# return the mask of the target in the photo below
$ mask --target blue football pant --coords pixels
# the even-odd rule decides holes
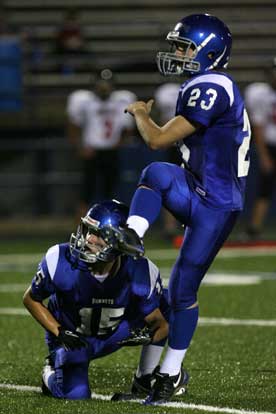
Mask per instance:
[[[118,342],[128,337],[130,332],[130,326],[127,321],[123,321],[113,335],[106,339],[99,339],[91,337],[86,338],[89,345],[87,349],[83,348],[79,350],[71,351],[66,351],[61,347],[57,345],[53,337],[51,341],[51,336],[47,335],[47,340],[52,359],[54,362],[54,369],[55,373],[50,377],[48,386],[53,396],[57,398],[76,399],[86,399],[91,397],[91,392],[88,379],[88,370],[90,361],[110,354],[121,348]],[[168,292],[165,288],[163,294],[160,300],[160,308],[166,319],[169,320]],[[155,345],[164,346],[166,339]]]

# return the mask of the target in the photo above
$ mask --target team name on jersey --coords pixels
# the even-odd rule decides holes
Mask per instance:
[[[104,304],[113,305],[114,303],[114,299],[106,298],[92,298],[92,304]]]

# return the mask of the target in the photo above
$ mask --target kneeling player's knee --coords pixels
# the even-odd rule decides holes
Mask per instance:
[[[77,386],[76,386],[68,392],[66,394],[63,398],[75,400],[87,399],[91,398],[91,392],[88,386],[86,385],[79,385]]]

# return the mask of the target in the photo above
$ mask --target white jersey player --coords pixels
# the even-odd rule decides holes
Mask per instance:
[[[118,149],[122,137],[126,130],[131,131],[134,126],[133,119],[124,113],[125,107],[137,99],[134,93],[126,90],[113,90],[113,86],[109,78],[101,78],[96,83],[93,91],[87,90],[79,90],[75,91],[69,95],[66,109],[68,120],[68,136],[69,140],[75,147],[82,163],[82,179],[80,195],[80,205],[77,214],[82,215],[87,209],[90,204],[100,199],[105,199],[114,198],[119,171]]]
[[[160,85],[157,89],[154,96],[155,100],[155,104],[156,104],[159,110],[160,114],[160,121],[163,125],[169,120],[175,116],[176,104],[177,99],[179,94],[180,84],[169,82]]]
[[[252,83],[245,89],[245,101],[251,120],[256,147],[258,155],[260,172],[258,192],[257,197],[253,206],[251,221],[247,230],[247,234],[250,239],[254,239],[258,237],[262,229],[266,215],[268,210],[275,186],[276,178],[276,59],[274,59],[272,67],[269,68],[267,75],[267,82]]]
[[[68,116],[71,122],[82,128],[82,146],[100,149],[113,148],[119,145],[123,129],[133,127],[133,121],[131,117],[125,115],[124,108],[129,104],[133,102],[138,98],[131,92],[126,90],[114,91],[105,99],[93,92],[88,90],[76,90],[68,97],[67,110]]]

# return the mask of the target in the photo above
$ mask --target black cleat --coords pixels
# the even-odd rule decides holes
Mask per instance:
[[[169,376],[169,374],[157,372],[155,375],[156,381],[154,384],[151,392],[144,402],[146,405],[157,404],[161,404],[166,402],[170,400],[173,396],[177,396],[182,395],[187,392],[187,387],[189,379],[189,375],[182,367],[179,374],[174,376]]]
[[[44,366],[42,372],[42,378],[41,389],[43,394],[47,396],[52,396],[52,394],[45,382],[46,378],[52,373],[54,373],[54,369],[53,362],[51,356],[52,355],[46,356]]]
[[[151,374],[149,374],[138,377],[135,374],[134,376],[131,391],[132,394],[141,396],[143,395],[147,395],[151,392],[153,385],[155,382],[155,371]],[[159,365],[158,368],[159,370]]]
[[[129,255],[135,258],[140,257],[144,255],[144,248],[143,241],[139,237],[136,232],[132,229],[127,227],[123,227],[119,229],[111,226],[106,226],[101,229],[101,236],[107,244],[111,245],[115,249],[119,251],[123,254]]]
[[[120,401],[137,400],[143,398],[151,392],[153,384],[154,384],[155,380],[155,369],[152,374],[148,374],[140,377],[134,376],[130,393],[116,393],[112,396],[111,401]],[[159,366],[156,368],[159,369]]]
[[[45,384],[43,380],[43,378],[41,384],[41,389],[42,393],[46,396],[52,396],[52,394],[48,387]]]

